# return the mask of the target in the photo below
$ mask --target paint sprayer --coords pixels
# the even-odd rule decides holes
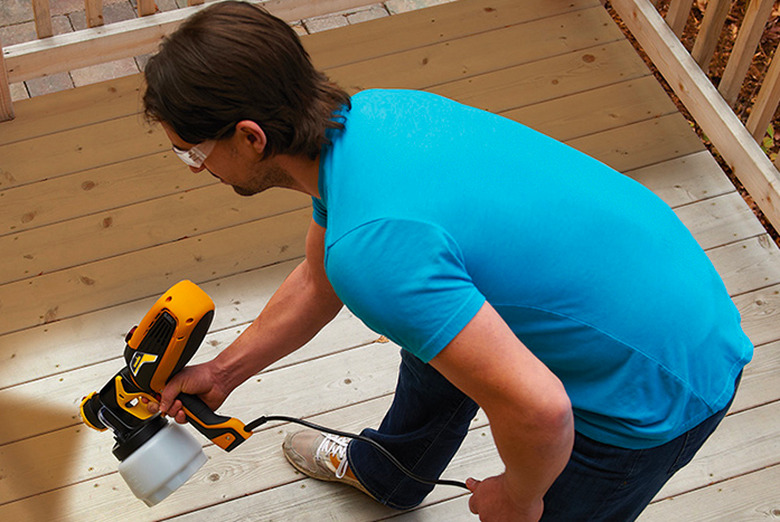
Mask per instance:
[[[124,359],[126,364],[102,388],[83,399],[80,409],[82,419],[88,426],[99,431],[112,430],[115,440],[112,452],[119,461],[119,472],[134,494],[149,506],[159,503],[189,479],[207,460],[200,444],[186,428],[148,411],[146,401],[158,402],[166,383],[190,361],[202,342],[214,317],[214,304],[210,297],[194,283],[185,280],[174,285],[157,300],[138,325],[131,329],[125,339]],[[293,422],[318,430],[367,442],[373,446],[410,477],[423,483],[452,485],[467,488],[462,482],[443,480],[429,480],[415,475],[405,468],[391,455],[373,440],[357,435],[327,428],[296,418],[284,416],[263,416],[245,426],[239,419],[216,414],[198,396],[181,393],[177,398],[181,401],[188,423],[216,445],[229,452],[247,440],[255,428],[269,421]]]

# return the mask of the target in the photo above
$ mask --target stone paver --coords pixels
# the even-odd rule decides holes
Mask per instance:
[[[135,58],[136,66],[137,66],[139,71],[143,71],[149,59],[153,54],[154,53],[148,53],[150,54],[145,54],[140,56],[136,56]]]
[[[74,86],[78,87],[95,83],[106,80],[113,79],[138,73],[139,69],[133,57],[73,70],[70,73]]]
[[[307,31],[311,34],[327,30],[343,27],[349,25],[349,23],[346,16],[338,14],[340,15],[329,15],[308,19],[303,21],[303,25]]]
[[[64,15],[75,12],[84,11],[84,0],[50,0],[50,8],[52,15]],[[131,2],[128,0],[103,0],[104,11],[111,6],[119,4],[127,4],[127,6],[132,8]],[[30,0],[25,0],[29,3]]]
[[[386,0],[385,5],[390,13],[392,15],[419,9],[432,6],[451,2],[456,0]]]
[[[2,0],[0,3],[0,25],[4,26],[11,25],[33,20],[33,10],[30,0]]]
[[[69,73],[64,72],[30,80],[25,82],[31,97],[57,92],[68,89],[73,88],[74,84]]]
[[[370,6],[366,9],[362,9],[346,15],[349,24],[355,24],[371,20],[389,16],[388,12],[384,5],[380,4]]]
[[[35,40],[37,36],[33,20],[21,23],[0,27],[0,36],[3,46],[7,46],[30,41]],[[73,28],[67,16],[52,16],[52,28],[55,35],[72,32]]]

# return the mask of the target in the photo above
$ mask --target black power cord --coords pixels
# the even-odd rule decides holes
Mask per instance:
[[[277,415],[263,416],[249,423],[245,427],[246,430],[251,432],[260,426],[270,421],[284,421],[297,424],[320,431],[368,443],[384,456],[403,473],[414,480],[424,484],[433,485],[445,485],[459,487],[469,490],[465,483],[458,481],[442,479],[434,480],[421,477],[409,470],[404,466],[387,450],[377,442],[361,435],[341,431],[321,426],[311,422],[301,419],[292,417]]]

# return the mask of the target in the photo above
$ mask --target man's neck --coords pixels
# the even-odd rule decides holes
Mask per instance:
[[[294,190],[298,190],[316,198],[320,198],[318,181],[319,179],[319,157],[312,160],[306,157],[298,156],[280,155],[276,158],[280,167],[286,170],[296,183],[296,186],[292,187]]]

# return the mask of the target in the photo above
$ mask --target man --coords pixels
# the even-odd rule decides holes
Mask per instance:
[[[483,520],[633,520],[677,469],[685,465],[725,415],[753,348],[740,327],[740,317],[709,260],[671,210],[648,190],[592,159],[523,126],[500,117],[422,92],[370,90],[350,98],[313,67],[294,32],[283,22],[248,4],[225,2],[200,11],[167,40],[146,68],[146,115],[162,124],[177,153],[194,172],[207,171],[247,196],[277,185],[311,194],[314,210],[306,241],[306,259],[290,274],[252,325],[212,362],[187,368],[171,380],[162,395],[160,410],[184,422],[177,393],[196,393],[215,409],[239,383],[306,343],[346,304],[360,320],[404,347],[395,400],[378,430],[363,430],[419,475],[438,478],[457,450],[479,405],[485,411],[506,472],[482,481],[469,479],[470,507]],[[283,448],[292,465],[312,477],[348,483],[386,505],[401,509],[417,506],[432,488],[408,479],[365,443],[304,431],[288,437]]]

